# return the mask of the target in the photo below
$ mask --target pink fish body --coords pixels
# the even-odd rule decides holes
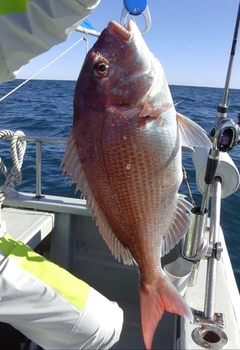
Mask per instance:
[[[127,29],[111,21],[87,55],[78,79],[75,91],[73,128],[68,139],[66,151],[62,163],[67,174],[72,176],[72,181],[77,183],[76,189],[80,189],[82,194],[86,196],[88,205],[94,216],[100,232],[114,256],[126,264],[136,263],[139,273],[141,320],[144,341],[147,349],[151,349],[155,329],[165,310],[178,314],[192,320],[191,310],[163,272],[160,257],[176,245],[186,232],[189,222],[190,206],[185,200],[178,197],[178,190],[182,180],[181,147],[209,146],[210,142],[203,130],[192,121],[176,112],[162,66],[149,50],[134,22],[130,21]]]

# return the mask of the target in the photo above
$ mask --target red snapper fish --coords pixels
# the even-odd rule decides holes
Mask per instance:
[[[141,321],[144,342],[147,349],[151,349],[154,332],[165,310],[193,320],[191,310],[167,277],[161,266],[161,257],[176,245],[186,232],[190,218],[190,204],[178,195],[178,190],[182,180],[181,150],[183,145],[189,148],[196,146],[210,146],[210,142],[203,129],[192,121],[176,112],[162,66],[149,50],[134,22],[130,21],[127,29],[112,20],[88,53],[86,57],[75,88],[73,126],[67,142],[67,146],[62,162],[65,174],[73,176],[71,182],[76,182],[76,190],[80,189],[82,195],[86,196],[86,202],[96,220],[100,232],[114,256],[125,264],[136,264],[139,274]]]

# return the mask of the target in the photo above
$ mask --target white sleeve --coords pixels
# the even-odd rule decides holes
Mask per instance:
[[[109,300],[86,283],[72,275],[67,271],[46,259],[21,242],[15,240],[7,234],[0,238],[0,321],[10,324],[21,332],[27,337],[45,349],[73,350],[82,349],[109,349],[119,340],[123,323],[123,311],[116,303]]]
[[[0,2],[0,83],[14,79],[21,67],[34,57],[39,55],[47,51],[53,46],[65,41],[67,38],[78,26],[96,7],[101,0],[25,0],[25,8],[20,8],[17,3],[13,7],[12,2]]]

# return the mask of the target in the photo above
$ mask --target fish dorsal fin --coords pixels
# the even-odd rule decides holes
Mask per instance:
[[[77,148],[74,137],[73,133],[71,132],[67,141],[67,146],[60,166],[64,166],[63,173],[67,176],[71,176],[71,183],[76,183],[76,193],[79,189],[81,192],[81,197],[86,196],[86,204],[90,209],[95,219],[100,232],[113,255],[118,261],[122,261],[125,265],[131,265],[135,262],[129,249],[123,246],[113,232],[105,216],[94,197],[93,193],[90,189],[81,164],[79,158]]]
[[[91,209],[92,213],[100,232],[111,252],[114,257],[120,262],[122,261],[124,265],[133,265],[135,262],[129,249],[123,246],[119,240],[115,235],[104,214],[100,208],[93,195],[90,189],[88,189],[88,193],[86,194],[87,202],[87,206]]]
[[[203,129],[197,124],[188,118],[183,115],[179,113],[177,113],[177,119],[180,132],[181,136],[181,142],[183,147],[189,148],[192,150],[196,147],[211,147],[211,142],[206,133],[204,129]]]
[[[162,257],[166,254],[183,238],[186,233],[189,226],[191,214],[192,205],[187,201],[186,201],[182,195],[178,194],[178,198],[177,207],[174,219],[170,228],[169,232],[163,242],[162,249]]]
[[[60,167],[64,166],[63,173],[64,174],[66,174],[66,177],[71,176],[71,180],[70,185],[71,185],[76,182],[76,187],[75,194],[79,189],[81,192],[81,197],[83,197],[88,188],[80,161],[79,160],[78,153],[74,138],[73,133],[71,132],[68,138],[65,151]]]

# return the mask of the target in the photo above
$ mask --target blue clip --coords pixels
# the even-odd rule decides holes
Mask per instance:
[[[141,33],[143,34],[147,33],[151,26],[151,18],[148,6],[147,4],[148,0],[123,0],[123,8],[121,16],[120,23],[122,26],[126,26],[126,22],[127,18],[128,15],[137,16],[142,14],[144,16],[145,20],[146,26],[143,32]]]

